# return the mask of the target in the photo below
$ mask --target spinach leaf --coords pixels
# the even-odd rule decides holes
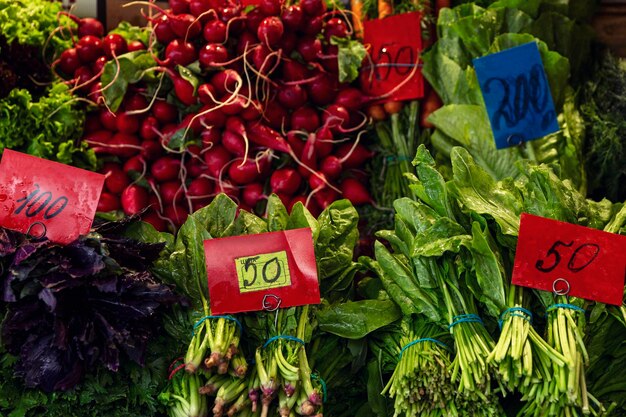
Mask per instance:
[[[370,333],[395,321],[401,317],[401,311],[392,300],[363,300],[359,301],[349,302],[332,305],[317,312],[317,318],[321,330],[331,333],[344,338],[353,339],[359,339],[364,337]]]

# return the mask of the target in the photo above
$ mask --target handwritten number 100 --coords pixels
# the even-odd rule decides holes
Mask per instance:
[[[42,192],[37,184],[34,185],[38,187],[27,196],[16,200],[17,203],[23,202],[15,211],[14,214],[19,214],[26,208],[24,214],[28,217],[34,217],[45,209],[43,217],[47,220],[54,218],[64,210],[68,203],[68,198],[64,196],[58,197],[51,204],[52,197],[52,193],[48,191]]]

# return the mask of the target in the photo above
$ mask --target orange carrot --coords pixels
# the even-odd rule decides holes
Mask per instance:
[[[363,22],[366,18],[363,12],[363,0],[351,0],[350,6],[352,13],[352,20],[355,36],[358,38],[362,38],[363,34]]]
[[[393,7],[392,0],[378,0],[378,18],[381,19],[393,14]]]

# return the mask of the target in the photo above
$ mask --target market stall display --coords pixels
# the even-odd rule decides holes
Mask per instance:
[[[624,93],[626,64],[594,41],[592,2],[539,0],[433,2],[417,0],[374,1],[182,0],[129,2],[142,13],[144,25],[121,24],[108,32],[96,18],[79,18],[48,0],[0,1],[0,150],[6,163],[0,165],[0,203],[0,416],[261,416],[520,416],[626,416],[626,311],[624,283],[626,244]],[[10,161],[39,161],[32,156],[71,165],[71,185],[45,163],[32,163],[60,182],[54,190],[32,171]],[[59,240],[57,232],[71,233],[57,215],[69,205],[88,234]],[[98,201],[96,217],[81,208]],[[77,188],[59,198],[62,187]]]

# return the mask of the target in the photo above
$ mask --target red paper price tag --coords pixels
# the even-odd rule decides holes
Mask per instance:
[[[45,236],[52,241],[64,244],[71,242],[80,236],[88,233],[92,223],[105,179],[103,175],[9,150],[5,150],[0,163],[0,224],[4,227],[34,236]]]
[[[412,100],[424,97],[424,83],[419,59],[422,48],[421,25],[421,15],[417,12],[412,12],[387,17],[383,19],[366,20],[363,24],[364,38],[364,44],[372,46],[369,50],[371,61],[366,59],[361,70],[360,81],[362,89],[370,96],[376,97],[386,94],[395,89],[394,93],[380,101],[391,101]]]
[[[611,233],[523,213],[521,217],[521,222],[512,279],[512,284],[593,300],[604,303],[616,305],[622,304],[626,266],[626,236]]]
[[[273,309],[300,305],[320,303],[319,285],[311,230],[306,228],[278,232],[205,240],[204,244],[208,282],[212,314],[222,314]]]

